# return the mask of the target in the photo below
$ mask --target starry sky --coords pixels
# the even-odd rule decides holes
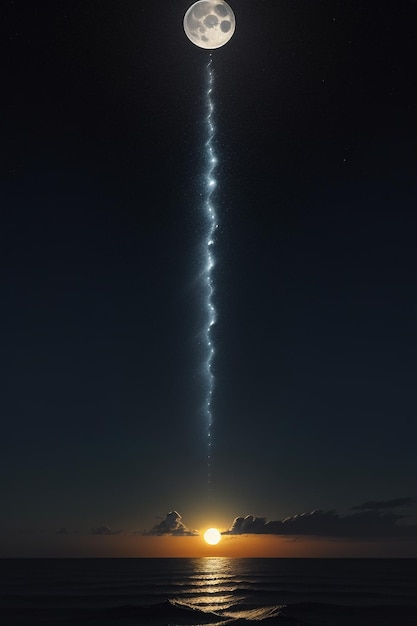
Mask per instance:
[[[1,29],[4,69],[1,106],[0,209],[1,335],[0,556],[111,555],[138,556],[199,553],[197,531],[213,525],[227,532],[222,543],[234,554],[271,554],[271,542],[287,555],[353,554],[417,556],[416,475],[417,271],[417,93],[415,76],[417,7],[416,1],[336,0],[233,0],[237,31],[228,45],[213,52],[217,167],[216,208],[219,220],[215,243],[214,296],[216,307],[211,487],[207,483],[207,426],[205,422],[202,329],[205,316],[200,277],[203,216],[206,67],[209,53],[190,44],[181,25],[190,1],[139,2],[135,0],[5,0]],[[169,511],[182,515],[169,527]]]

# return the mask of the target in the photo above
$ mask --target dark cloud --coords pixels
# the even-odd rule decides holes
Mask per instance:
[[[61,527],[57,532],[59,533],[57,534],[65,535],[69,534],[69,532],[67,528],[63,527]]]
[[[381,510],[394,508],[406,506],[410,506],[416,502],[413,498],[406,497],[408,498],[400,498],[384,501],[369,501],[357,506],[351,507],[351,510]]]
[[[106,525],[102,525],[92,529],[89,534],[96,535],[116,535],[121,534],[122,530],[113,530],[109,527]]]
[[[178,512],[172,511],[167,514],[166,518],[156,525],[150,530],[143,533],[145,535],[149,535],[160,536],[164,535],[183,536],[194,536],[200,534],[196,531],[190,530],[183,524],[181,516]]]
[[[281,521],[268,521],[264,518],[249,515],[245,517],[237,517],[230,528],[224,534],[234,535],[249,534],[268,534],[293,536],[297,535],[346,538],[398,538],[417,537],[417,526],[398,523],[404,520],[405,516],[396,513],[379,510],[371,510],[367,509],[343,516],[333,510],[327,511],[318,510],[289,517]]]

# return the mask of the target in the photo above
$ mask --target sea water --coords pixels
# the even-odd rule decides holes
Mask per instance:
[[[24,625],[66,626],[80,624],[86,626],[161,625],[191,625],[250,624],[256,622],[281,625],[350,626],[415,626],[417,622],[417,559],[234,559],[213,557],[193,559],[0,559],[0,623],[5,626]]]

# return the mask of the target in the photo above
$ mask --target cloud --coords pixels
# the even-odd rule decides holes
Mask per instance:
[[[352,508],[357,512],[342,516],[334,510],[326,511],[318,510],[289,517],[283,520],[269,521],[264,518],[250,515],[236,518],[229,529],[224,534],[230,535],[253,534],[271,534],[285,536],[313,536],[347,538],[413,538],[417,537],[417,526],[398,523],[406,519],[404,515],[392,512],[388,512],[382,509],[401,505],[391,503],[408,501],[408,499],[389,500],[389,506],[363,509],[363,505]],[[379,505],[382,503],[373,503]]]
[[[93,535],[117,535],[122,533],[122,530],[111,530],[111,528],[106,525],[102,525],[95,528],[91,529],[90,534]]]
[[[161,536],[165,535],[182,536],[195,536],[199,534],[197,531],[190,530],[183,524],[181,515],[175,511],[171,511],[166,516],[165,520],[163,520],[158,524],[157,524],[150,530],[143,533],[145,535]]]
[[[410,506],[415,503],[415,499],[407,497],[405,498],[399,498],[386,501],[369,501],[357,506],[351,507],[351,510],[381,510],[395,508],[405,506]]]

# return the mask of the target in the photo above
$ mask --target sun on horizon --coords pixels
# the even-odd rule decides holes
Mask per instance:
[[[212,545],[216,545],[220,542],[221,538],[221,534],[218,529],[214,528],[210,528],[204,532],[204,539],[207,544]]]

